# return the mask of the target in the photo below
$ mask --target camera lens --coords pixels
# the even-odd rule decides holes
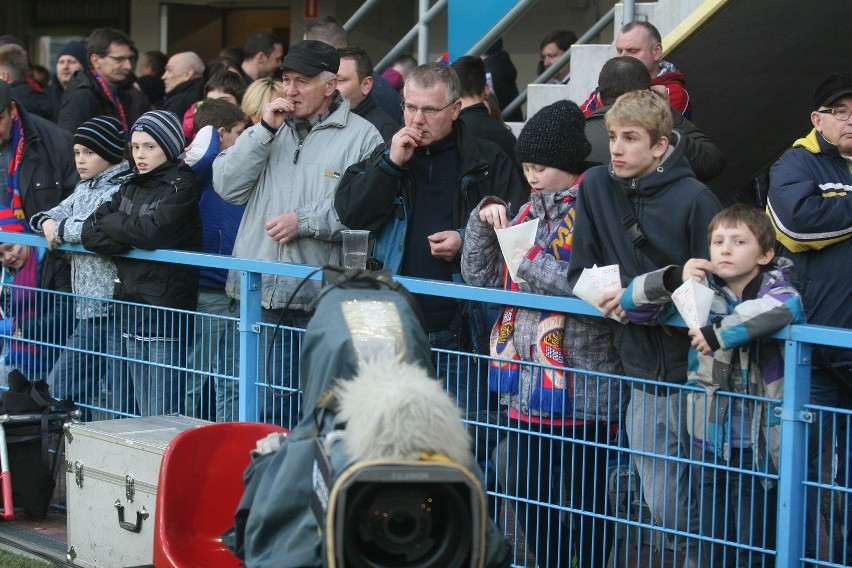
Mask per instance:
[[[466,487],[454,483],[375,484],[370,483],[354,488],[347,509],[345,528],[345,544],[346,566],[357,568],[409,567],[414,568],[465,566],[469,561],[471,549],[470,505]]]

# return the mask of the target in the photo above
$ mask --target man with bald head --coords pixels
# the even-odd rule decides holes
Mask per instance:
[[[204,98],[203,93],[204,79],[203,81],[204,64],[200,57],[194,52],[181,52],[171,56],[167,63],[165,71],[162,77],[165,87],[165,97],[160,109],[174,112],[177,116],[182,117],[192,104]]]

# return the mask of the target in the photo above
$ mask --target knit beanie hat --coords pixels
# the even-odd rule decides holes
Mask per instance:
[[[518,138],[516,149],[517,158],[520,163],[528,162],[553,167],[576,174],[585,170],[584,161],[591,151],[591,146],[584,134],[585,119],[579,108],[574,102],[567,100],[560,100],[541,109],[526,122]]]
[[[73,138],[74,144],[79,144],[95,152],[110,164],[120,163],[125,157],[125,137],[119,120],[111,116],[99,116],[81,124],[76,131]]]
[[[161,110],[155,110],[144,113],[134,124],[132,128],[132,132],[144,132],[150,135],[154,139],[164,152],[169,160],[177,158],[183,151],[185,139],[179,118],[173,112]]]
[[[84,68],[88,66],[87,61],[87,49],[83,41],[73,40],[67,43],[62,47],[57,56],[57,59],[65,55],[69,55],[75,58]]]

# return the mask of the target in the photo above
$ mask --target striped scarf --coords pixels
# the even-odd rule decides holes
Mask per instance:
[[[566,387],[572,390],[573,375],[563,370],[551,367],[565,367],[567,363],[562,349],[566,315],[559,312],[541,311],[539,319],[532,358],[533,362],[543,365],[530,368],[532,378],[529,405],[531,410],[546,413],[550,415],[570,414],[573,410],[570,398],[565,396]],[[489,388],[493,391],[519,395],[521,359],[515,348],[514,341],[515,321],[519,308],[512,306],[504,306],[492,330],[490,345],[490,355],[495,358],[489,362]],[[557,259],[567,260],[570,254],[572,218],[568,215],[561,220],[557,229],[551,233],[555,238],[545,246]],[[520,290],[509,274],[508,268],[504,265],[504,290]],[[516,225],[533,219],[529,203],[512,224]],[[573,195],[568,195],[565,200],[575,199]]]
[[[20,169],[25,141],[20,113],[12,124],[11,141],[12,154],[9,166],[6,193],[6,197],[3,204],[0,208],[0,230],[12,232],[27,232],[29,227],[25,220],[20,189]]]

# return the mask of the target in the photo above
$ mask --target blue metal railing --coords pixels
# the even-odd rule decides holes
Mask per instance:
[[[608,554],[611,566],[654,565],[658,562],[698,562],[711,557],[714,566],[740,566],[748,558],[760,565],[801,566],[806,562],[821,566],[845,566],[851,563],[846,551],[852,510],[846,452],[852,432],[849,409],[809,403],[812,346],[852,347],[852,330],[797,324],[775,335],[785,342],[785,391],[781,401],[731,393],[721,393],[747,408],[770,407],[772,418],[781,422],[778,472],[758,471],[748,462],[710,460],[691,446],[680,457],[662,456],[624,440],[622,423],[614,436],[591,438],[568,427],[555,432],[509,420],[495,400],[459,394],[459,402],[485,470],[490,511],[515,546],[515,566],[547,565],[545,554],[563,554],[545,551],[542,542],[575,542],[548,550],[571,550],[591,530],[596,543],[608,543],[596,560]],[[297,419],[299,383],[267,385],[264,347],[271,334],[287,333],[298,346],[302,331],[261,321],[261,274],[320,279],[315,267],[174,251],[131,251],[127,257],[241,271],[240,311],[230,316],[164,310],[158,317],[189,318],[209,329],[227,329],[226,357],[239,351],[239,368],[204,370],[191,361],[174,370],[185,376],[207,375],[231,387],[241,421]],[[577,299],[489,289],[411,278],[398,278],[411,292],[596,316],[597,310]],[[643,458],[686,471],[685,482],[661,477],[651,480],[664,492],[686,497],[690,519],[652,519],[633,464]],[[547,445],[550,472],[561,481],[533,492],[512,488],[521,463],[510,461]],[[645,396],[665,388],[673,401],[686,401],[693,387],[667,385],[629,377],[613,377],[574,369],[573,373],[588,373],[599,381],[633,395],[636,404]],[[467,371],[475,381],[490,357],[436,349],[435,356],[465,358]],[[95,398],[84,402],[96,418],[115,418],[128,414],[114,404]],[[730,525],[726,519],[743,505],[725,505],[744,491],[755,514]],[[574,486],[568,486],[569,468],[592,455],[599,455]],[[4,342],[28,342],[59,354],[65,346],[3,333]],[[608,493],[607,510],[584,505],[588,491]],[[41,236],[9,234],[3,240],[36,246],[45,244]],[[36,290],[41,296],[37,306],[51,306],[67,294]],[[808,478],[808,461],[819,460],[819,476]],[[679,402],[675,419],[685,425],[686,405]],[[125,356],[95,353],[119,363],[130,363]],[[595,473],[606,467],[608,478],[605,489]],[[729,528],[735,525],[756,536],[747,538]],[[116,312],[138,307],[115,303]],[[83,252],[81,247],[64,246],[68,251]],[[444,377],[449,386],[458,377]]]

